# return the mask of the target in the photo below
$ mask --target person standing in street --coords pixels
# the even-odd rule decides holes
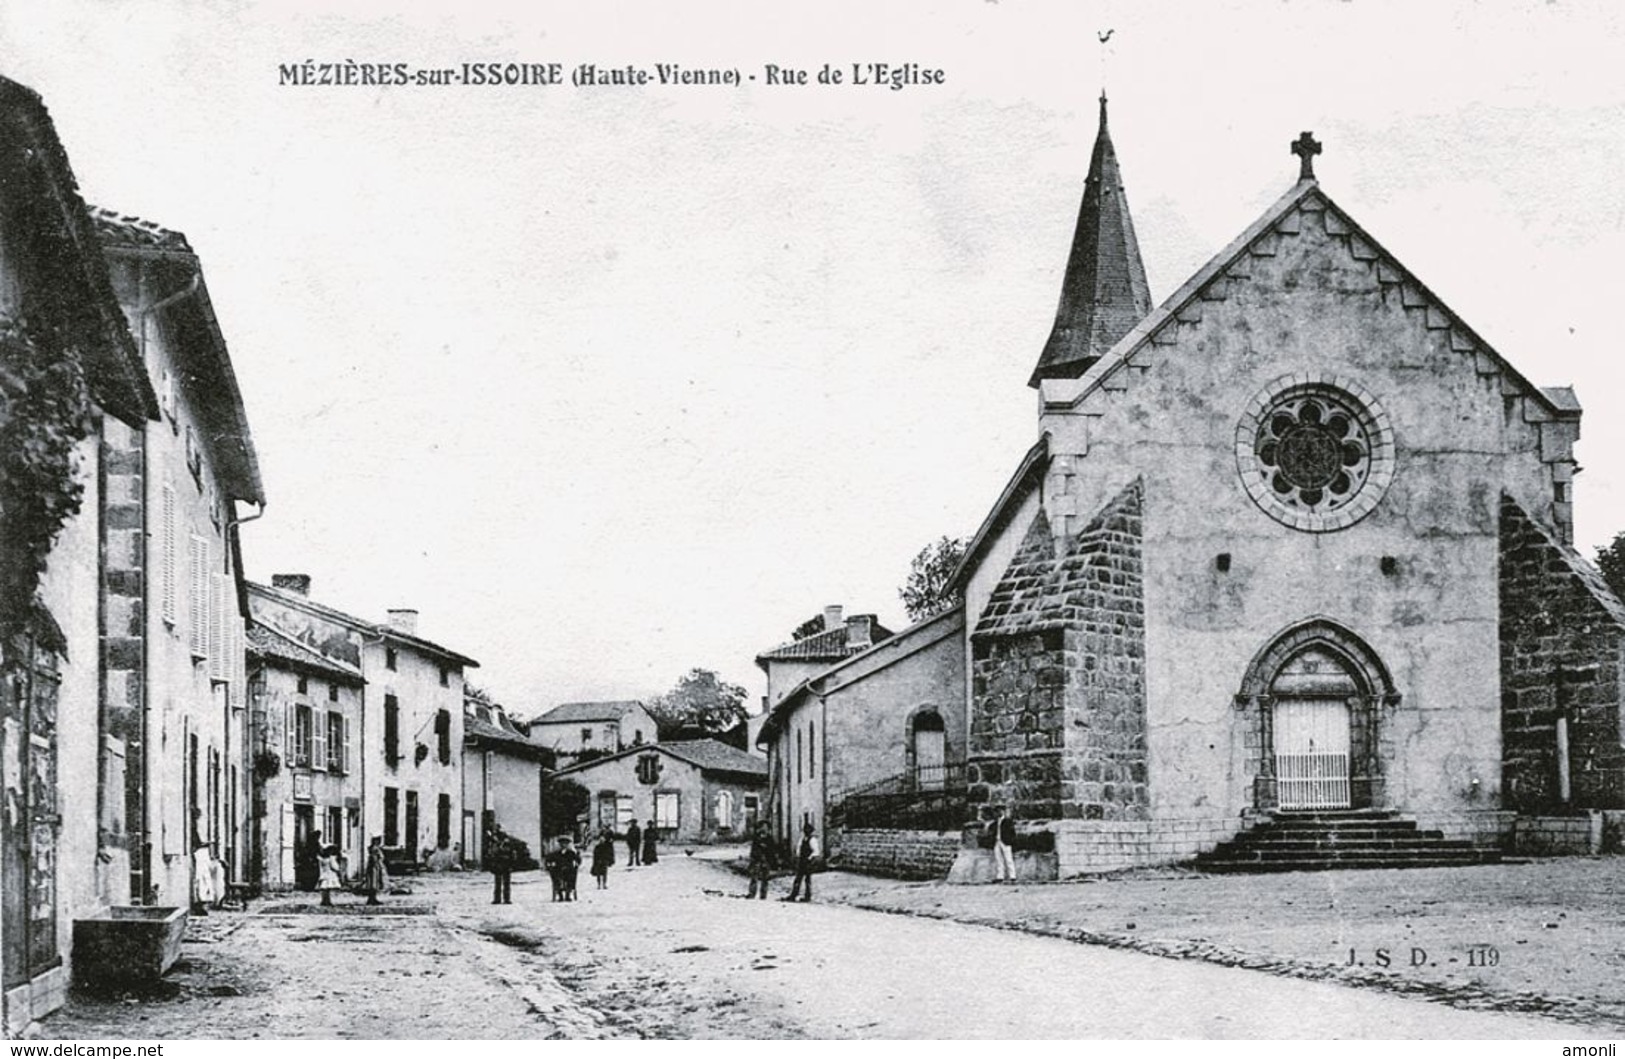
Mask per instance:
[[[747,898],[767,899],[771,874],[772,842],[767,821],[758,821],[753,831],[750,846],[748,869],[750,883]]]
[[[493,895],[492,904],[511,904],[511,877],[514,864],[514,851],[509,836],[498,827],[493,826],[488,834],[483,866],[493,875]]]
[[[389,881],[387,866],[384,855],[381,837],[374,836],[369,844],[364,872],[364,888],[367,893],[367,905],[380,905],[379,894],[388,889]]]
[[[811,873],[812,867],[818,855],[818,846],[813,825],[809,822],[804,824],[802,838],[797,850],[795,874],[790,894],[782,900],[796,901],[804,882],[806,887],[805,896],[800,898],[803,902],[810,902],[812,896]]]
[[[629,851],[628,869],[638,866],[641,862],[641,852],[643,837],[638,822],[634,819],[630,823],[625,836],[625,840]]]
[[[1007,811],[1001,810],[999,817],[993,826],[996,882],[1003,883],[1013,883],[1015,879],[1015,869],[1013,857],[1013,846],[1016,836],[1016,828]]]
[[[615,842],[613,834],[607,827],[600,832],[599,837],[592,850],[591,872],[595,879],[597,889],[607,889],[607,878],[610,867],[614,865],[615,851],[614,853]]]
[[[642,835],[641,861],[645,866],[654,864],[658,861],[657,842],[658,832],[655,821],[651,819],[647,823]]]
[[[337,845],[327,845],[322,851],[318,864],[319,873],[317,886],[321,896],[321,906],[332,907],[332,894],[343,886],[339,868],[339,851]]]

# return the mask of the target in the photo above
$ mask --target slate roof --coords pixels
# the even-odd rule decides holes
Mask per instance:
[[[841,625],[771,649],[758,655],[755,660],[759,665],[765,661],[833,661],[846,658],[891,637],[893,633],[878,622],[875,614],[851,615]],[[870,632],[870,643],[859,646],[850,644],[849,625],[856,621],[867,621]]]
[[[1050,526],[1043,510],[1037,512],[1021,544],[983,610],[972,635],[976,638],[1020,635],[1048,629],[1074,627],[1094,611],[1088,598],[1101,585],[1116,576],[1108,568],[1107,544],[1115,536],[1120,542],[1139,539],[1143,484],[1137,477],[1103,507],[1077,535],[1073,546],[1063,554],[1056,555]]]
[[[612,720],[619,720],[634,709],[644,706],[640,700],[612,700],[596,702],[576,702],[564,703],[533,719],[530,724],[572,723]]]
[[[878,672],[915,653],[909,647],[909,641],[932,633],[932,626],[945,625],[942,635],[951,634],[962,625],[964,608],[954,607],[930,616],[879,642],[866,649],[846,657],[800,682],[788,692],[763,715],[754,741],[758,747],[770,743],[800,700],[809,693],[824,694],[828,682],[853,669],[882,652],[893,653],[893,658],[876,665],[869,673]],[[849,687],[857,681],[849,679],[839,687]]]
[[[1099,124],[1053,328],[1028,384],[1036,387],[1042,378],[1075,378],[1086,370],[1152,310],[1152,302],[1114,148],[1108,130],[1106,97],[1100,96]]]
[[[323,604],[318,603],[305,596],[253,582],[246,582],[250,591],[259,593],[271,599],[300,607],[374,637],[382,636],[386,640],[400,643],[449,661],[466,668],[479,668],[478,662],[450,649],[412,634],[404,633],[394,627],[365,620]]]
[[[102,245],[138,249],[158,250],[196,256],[183,234],[135,216],[123,214],[99,206],[90,206],[90,213]]]
[[[660,752],[700,769],[703,773],[724,774],[749,777],[765,781],[768,774],[767,760],[712,739],[664,743],[649,743],[632,746],[616,753],[558,770],[554,775],[566,775],[586,770],[633,755],[651,752]]]
[[[766,777],[769,771],[766,760],[714,739],[703,739],[657,744],[656,746],[706,771],[739,773]]]
[[[250,622],[245,629],[249,651],[268,661],[298,671],[313,673],[343,680],[358,686],[365,683],[361,673],[348,665],[329,658],[272,628],[257,622]]]

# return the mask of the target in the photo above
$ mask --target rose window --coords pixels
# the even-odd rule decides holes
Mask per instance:
[[[1238,427],[1237,454],[1247,492],[1267,513],[1292,527],[1316,532],[1341,528],[1366,514],[1377,503],[1393,471],[1393,453],[1385,418],[1361,389],[1363,399],[1343,386],[1354,386],[1341,378],[1307,382],[1294,376],[1285,387],[1272,387],[1256,399]]]

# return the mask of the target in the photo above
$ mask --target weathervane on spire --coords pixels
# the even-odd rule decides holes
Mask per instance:
[[[1302,132],[1299,138],[1290,145],[1291,152],[1300,158],[1300,180],[1315,180],[1315,175],[1313,169],[1313,158],[1322,152],[1322,145],[1316,140],[1311,132],[1306,130]]]
[[[1104,120],[1106,97],[1105,85],[1107,80],[1108,43],[1116,30],[1108,29],[1104,31],[1097,31],[1097,37],[1101,45],[1100,58],[1100,81],[1102,86],[1100,99],[1102,112],[1102,120]]]

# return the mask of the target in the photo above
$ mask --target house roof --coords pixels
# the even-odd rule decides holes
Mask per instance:
[[[608,701],[562,703],[532,720],[531,724],[573,723],[612,720],[617,721],[633,710],[644,707],[640,700],[614,700]]]
[[[526,739],[523,735],[492,722],[480,719],[465,708],[464,723],[464,740],[466,744],[512,754],[532,760],[541,761],[548,751]]]
[[[271,627],[258,622],[250,622],[246,628],[246,638],[249,651],[270,663],[298,671],[318,674],[359,686],[365,683],[361,673],[353,667],[329,658]]]
[[[1579,416],[1578,403],[1535,387],[1326,194],[1315,177],[1303,178],[1145,318],[1138,323],[1082,375],[1061,400],[1044,399],[1047,408],[1075,407],[1126,368],[1132,359],[1163,343],[1159,339],[1166,329],[1177,326],[1179,316],[1232,278],[1245,275],[1245,256],[1255,252],[1273,252],[1266,245],[1284,232],[1297,232],[1301,212],[1325,212],[1327,224],[1349,238],[1351,253],[1375,265],[1382,283],[1402,286],[1409,304],[1428,306],[1431,327],[1451,329],[1451,347],[1466,355],[1483,355],[1506,379],[1512,391],[1528,397],[1554,418],[1573,420]]]
[[[381,637],[387,642],[395,642],[451,662],[464,668],[479,668],[478,662],[450,649],[412,634],[408,634],[386,624],[374,623],[328,606],[317,603],[302,595],[284,591],[255,582],[247,582],[250,593],[260,594],[278,602],[294,606],[339,623],[370,636]]]
[[[231,497],[260,505],[265,503],[263,485],[241,393],[229,355],[228,348],[205,283],[200,263],[183,234],[144,220],[94,206],[90,212],[102,252],[116,256],[134,255],[149,258],[163,267],[177,285],[176,294],[186,290],[189,296],[175,299],[164,311],[181,321],[175,350],[181,379],[198,411],[220,480]],[[189,292],[181,283],[191,283]]]
[[[634,755],[653,751],[660,752],[699,769],[704,773],[745,776],[766,781],[768,766],[765,760],[713,739],[703,739],[677,742],[640,744],[606,756],[558,770],[554,776],[574,774]]]
[[[849,656],[801,681],[768,710],[757,731],[754,745],[761,746],[770,742],[799,701],[808,694],[822,694],[827,684],[841,675],[888,655],[892,656],[877,664],[871,672],[886,668],[914,653],[912,649],[915,641],[939,631],[946,635],[963,623],[964,608],[954,607],[922,620],[858,653]],[[856,681],[849,681],[841,686],[847,686]],[[938,640],[930,640],[924,647]]]
[[[24,147],[16,157],[36,160],[37,167],[18,174],[0,174],[9,197],[34,199],[21,214],[38,224],[31,247],[38,250],[54,283],[40,303],[63,317],[69,332],[81,343],[87,355],[84,365],[87,383],[98,406],[134,428],[159,415],[157,400],[108,276],[91,217],[83,201],[65,151],[41,97],[25,86],[0,76],[0,142]]]
[[[881,624],[873,614],[849,615],[841,625],[776,647],[761,653],[755,658],[758,666],[767,661],[835,661],[867,649],[871,644],[883,642],[894,634]],[[851,644],[849,631],[852,622],[867,621],[870,632],[870,644],[859,646]]]
[[[1099,125],[1062,287],[1054,325],[1028,384],[1036,387],[1042,378],[1073,378],[1083,373],[1151,310],[1152,302],[1118,164],[1108,128],[1106,96],[1100,98]]]

